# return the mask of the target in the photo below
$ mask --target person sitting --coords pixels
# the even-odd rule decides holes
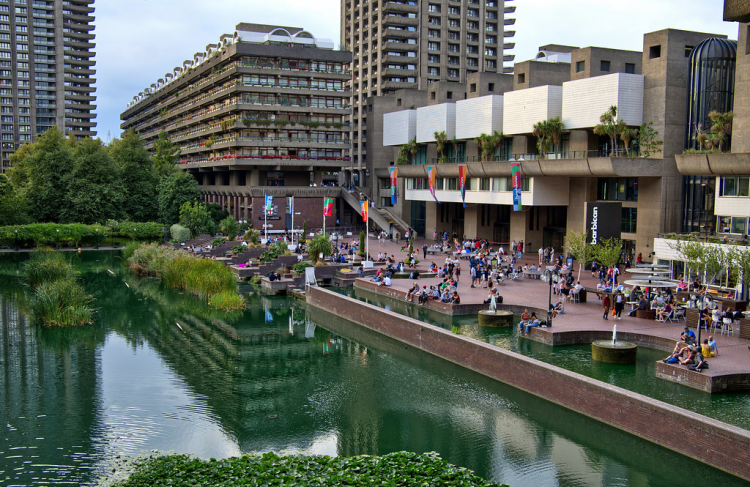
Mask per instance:
[[[641,295],[639,300],[638,303],[637,307],[633,308],[629,313],[629,316],[635,316],[638,310],[642,311],[649,310],[650,304],[644,295]]]
[[[702,344],[701,345],[701,353],[702,353],[704,357],[713,357],[715,356],[713,352],[711,350],[708,339],[704,339]]]
[[[668,303],[666,303],[663,307],[657,310],[657,321],[667,322],[666,321],[672,311],[672,306]]]
[[[525,327],[524,333],[528,335],[530,328],[540,326],[540,322],[537,317],[534,311],[531,315],[529,321],[529,322]]]
[[[564,314],[564,305],[561,300],[556,303],[558,304],[552,305],[550,306],[551,316],[553,318],[554,318],[559,314]]]
[[[380,283],[379,281],[379,286],[391,286],[392,282],[391,281],[390,274],[385,274],[385,275]]]
[[[664,359],[662,359],[662,362],[667,363],[675,364],[679,362],[680,358],[684,353],[688,351],[687,344],[681,341],[680,342],[676,342],[676,344],[671,355]]]
[[[413,298],[419,290],[420,289],[418,284],[416,283],[418,282],[414,282],[412,286],[407,292],[407,294],[405,298],[405,301],[413,301]]]
[[[685,326],[683,331],[680,337],[682,341],[683,341],[690,345],[696,343],[696,336],[692,329],[691,329],[687,326]]]
[[[430,299],[437,300],[441,299],[440,298],[440,293],[439,289],[435,286],[431,286],[431,290]]]
[[[702,370],[708,368],[708,362],[705,361],[705,357],[702,353],[702,351],[699,347],[695,347],[693,360],[692,364],[687,364],[688,369],[693,371],[702,372]]]
[[[435,262],[432,262],[430,265],[430,272],[435,273],[433,272],[437,272],[437,266]]]
[[[415,269],[410,274],[410,279],[419,279],[419,271]]]
[[[523,326],[528,323],[530,319],[530,315],[528,311],[528,309],[525,309],[521,316],[521,321],[519,324],[519,328],[522,333],[523,331]]]
[[[364,270],[361,266],[357,268],[357,273],[360,278],[363,277],[364,277]]]
[[[696,352],[695,345],[691,344],[687,346],[688,350],[686,357],[682,359],[679,359],[679,364],[689,366],[695,364]]]
[[[460,304],[460,297],[457,292],[457,291],[454,290],[450,299],[450,304]]]
[[[275,282],[273,281],[279,280],[279,276],[274,272],[272,271],[268,274],[268,278],[270,282]]]
[[[429,293],[427,289],[427,286],[425,285],[420,293],[418,298],[418,302],[420,305],[424,305],[427,301],[429,298]]]
[[[449,303],[451,300],[451,296],[449,290],[446,288],[441,295],[440,301],[444,303]]]

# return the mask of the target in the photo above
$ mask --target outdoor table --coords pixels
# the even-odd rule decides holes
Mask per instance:
[[[545,271],[538,270],[526,270],[528,271],[524,271],[524,276],[528,278],[540,279],[538,278],[545,273],[543,272]]]
[[[631,310],[635,309],[639,303],[638,301],[628,301],[625,303],[631,306]]]

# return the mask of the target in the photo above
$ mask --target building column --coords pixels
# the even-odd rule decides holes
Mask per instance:
[[[250,197],[245,195],[244,200],[244,219],[246,222],[249,221],[250,215],[249,211],[250,203]]]
[[[480,214],[479,207],[481,205],[469,205],[464,211],[464,233],[467,238],[471,239],[478,238],[479,222],[479,218]]]

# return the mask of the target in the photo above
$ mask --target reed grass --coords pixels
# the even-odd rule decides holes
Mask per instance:
[[[244,298],[236,292],[232,291],[227,291],[225,290],[210,297],[208,301],[210,306],[218,309],[227,310],[235,310],[244,309],[246,305]]]
[[[244,301],[236,293],[236,281],[232,271],[220,262],[195,257],[184,251],[155,244],[147,244],[135,249],[128,261],[130,269],[137,274],[156,277],[169,287],[186,291],[208,301],[210,305],[222,309],[239,309],[244,308]],[[235,294],[239,299],[229,299],[229,294]],[[217,303],[230,303],[228,308]],[[220,294],[222,298],[210,299]]]

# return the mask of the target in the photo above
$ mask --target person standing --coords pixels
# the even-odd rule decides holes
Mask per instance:
[[[621,315],[624,305],[625,298],[622,292],[618,290],[614,298],[615,302],[614,304],[615,308],[615,315],[619,321],[621,319]]]
[[[428,247],[426,243],[427,242],[425,242],[422,249],[423,251],[423,259],[427,260],[426,259]]]
[[[603,300],[603,311],[604,309],[603,319],[608,320],[608,315],[610,310],[611,302],[609,294],[606,294]]]

